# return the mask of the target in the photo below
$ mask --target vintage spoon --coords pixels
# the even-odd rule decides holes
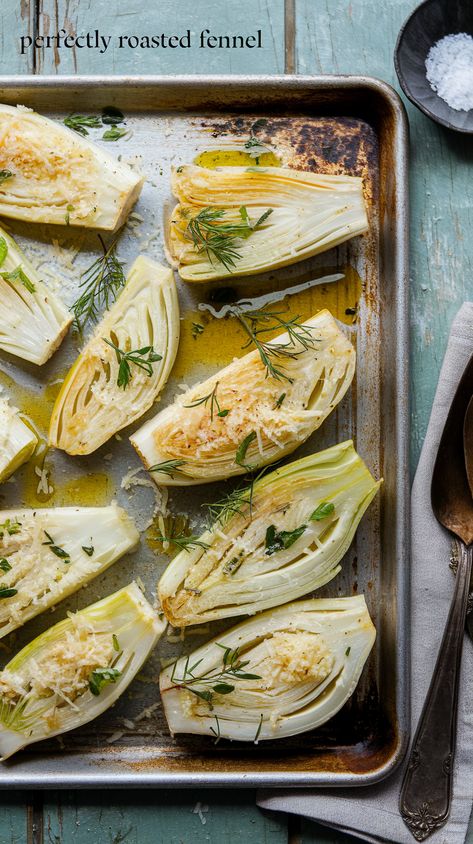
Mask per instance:
[[[468,481],[471,493],[473,497],[473,396],[469,402],[465,416],[463,434],[465,463]],[[467,611],[466,626],[468,632],[473,641],[473,592],[472,583],[470,580],[470,591]]]
[[[459,674],[473,554],[473,502],[466,471],[463,440],[463,426],[468,405],[473,394],[473,355],[464,372],[451,405],[440,443],[432,477],[431,498],[433,511],[440,523],[458,539],[458,567],[453,598],[431,683],[413,742],[400,794],[400,811],[403,819],[417,841],[422,841],[447,822],[450,810],[456,730]],[[472,448],[469,437],[465,447]]]

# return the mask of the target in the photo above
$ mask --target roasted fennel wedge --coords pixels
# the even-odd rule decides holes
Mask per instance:
[[[170,733],[192,733],[245,741],[256,741],[287,737],[314,729],[327,721],[339,711],[354,691],[375,639],[375,630],[367,609],[364,597],[360,596],[335,599],[315,599],[292,603],[257,616],[236,626],[165,669],[160,676],[161,695]]]
[[[92,720],[112,706],[132,681],[161,635],[165,626],[142,594],[135,582],[116,593],[66,618],[36,638],[19,652],[0,673],[0,757],[3,761],[27,745],[74,729]]]
[[[125,511],[113,504],[106,507],[71,507],[28,510],[1,510],[0,516],[0,638],[38,614],[53,606],[103,572],[113,563],[137,545],[139,537],[133,522]]]
[[[79,226],[114,231],[122,224],[141,191],[143,179],[126,164],[115,159],[109,153],[75,132],[26,108],[0,105],[0,168],[6,175],[0,185],[0,212],[2,216],[23,220],[28,223],[42,223]]]
[[[292,264],[331,248],[368,230],[368,220],[360,177],[317,174],[279,167],[223,167],[208,169],[194,165],[183,165],[172,171],[172,190],[179,203],[173,212],[167,233],[167,247],[170,259],[183,279],[189,282],[200,282],[228,277],[233,274],[240,276],[252,275]]]
[[[40,279],[38,273],[12,238],[0,227],[0,348],[11,354],[38,365],[44,364],[60,345],[72,321],[70,313],[56,295],[52,293]],[[0,197],[2,188],[0,183]]]
[[[179,308],[176,289],[172,271],[144,256],[140,256],[133,262],[125,287],[116,301],[100,322],[67,376],[56,400],[51,417],[49,436],[50,444],[73,454],[90,454],[122,428],[136,421],[149,409],[166,383],[173,365],[179,342]]]
[[[162,608],[171,623],[178,628],[222,618],[254,613],[300,597],[330,581],[341,570],[340,561],[349,547],[361,519],[380,486],[373,478],[351,442],[347,441],[278,469],[255,481],[253,485],[236,491],[214,509],[215,522],[198,540],[198,544],[182,550],[169,564],[159,582],[158,592]]]
[[[9,404],[7,399],[0,395],[0,482],[7,480],[16,470],[32,456],[38,443],[38,439],[31,429],[22,419],[17,408]]]
[[[266,465],[292,452],[316,430],[344,396],[352,380],[355,367],[355,351],[328,310],[323,310],[299,327],[302,331],[295,340],[286,333],[267,342],[266,347],[284,378],[269,371],[258,351],[248,353],[205,381],[192,387],[132,435],[131,441],[157,483],[168,485],[185,485],[210,482],[245,473],[248,469]]]

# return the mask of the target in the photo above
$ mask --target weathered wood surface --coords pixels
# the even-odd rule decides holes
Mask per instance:
[[[301,73],[366,73],[394,82],[392,55],[398,29],[415,4],[414,0],[241,0],[237,3],[212,0],[148,3],[132,0],[1,0],[0,73],[96,73],[273,73],[296,70]],[[280,844],[347,844],[356,840],[299,819],[265,815],[255,808],[253,791],[168,792],[158,791],[141,793],[51,793],[44,795],[0,794],[0,844],[97,844],[201,844]],[[446,133],[409,106],[411,124],[412,276],[411,334],[412,340],[412,464],[414,468],[425,431],[451,318],[461,302],[472,296],[473,239],[468,235],[473,221],[473,183],[469,171],[473,158],[473,147],[468,138]],[[264,49],[232,51],[111,49],[102,55],[90,50],[62,51],[29,51],[24,57],[19,55],[19,36],[36,33],[47,36],[62,28],[83,33],[98,27],[112,35],[210,29],[215,35],[237,31],[248,35],[261,28],[264,34]]]
[[[473,244],[469,234],[473,224],[473,182],[471,175],[473,152],[471,137],[449,132],[431,121],[406,101],[411,131],[411,417],[412,421],[411,464],[415,468],[425,432],[451,321],[460,304],[473,296],[472,268],[473,262]],[[312,0],[297,0],[296,41],[297,71],[301,73],[345,73],[374,75],[392,83],[399,90],[393,64],[393,52],[400,27],[417,4],[414,0]]]

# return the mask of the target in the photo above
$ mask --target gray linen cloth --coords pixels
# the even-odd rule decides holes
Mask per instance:
[[[414,734],[431,678],[449,608],[455,579],[449,567],[451,537],[437,522],[430,507],[430,488],[432,472],[439,442],[450,404],[463,371],[473,351],[473,302],[467,302],[461,307],[454,320],[416,475],[413,483],[411,511],[412,527],[411,598],[412,721],[411,729]],[[400,844],[413,844],[414,839],[398,813],[398,801],[404,765],[380,785],[351,789],[318,789],[261,791],[256,802],[262,807],[301,815],[370,842],[396,842]],[[429,838],[431,844],[464,844],[473,798],[473,646],[466,636],[463,653],[453,800],[449,822]]]

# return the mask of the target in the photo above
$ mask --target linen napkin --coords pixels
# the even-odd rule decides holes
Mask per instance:
[[[430,506],[430,489],[432,473],[438,446],[450,405],[462,373],[473,351],[473,302],[467,302],[461,307],[453,322],[426,435],[412,489],[411,518],[412,524],[411,597],[411,617],[412,711],[411,732],[413,736],[429,686],[449,609],[455,580],[450,569],[451,537],[436,521]],[[415,840],[399,815],[398,803],[404,764],[391,777],[377,785],[362,788],[260,791],[256,802],[262,807],[301,815],[370,842],[395,842],[399,844],[412,844]],[[473,798],[473,646],[466,635],[463,650],[453,797],[449,822],[427,840],[433,844],[463,844],[466,836]]]

